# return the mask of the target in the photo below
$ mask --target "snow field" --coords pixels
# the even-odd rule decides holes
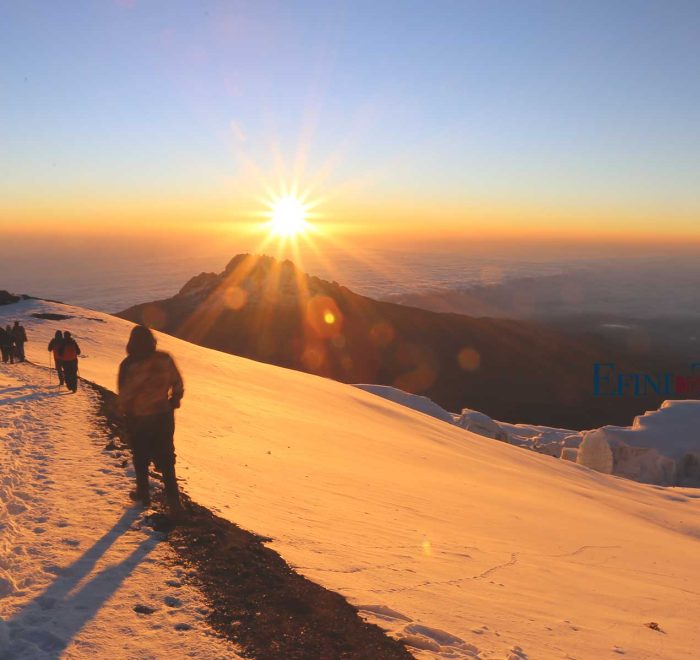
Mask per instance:
[[[49,383],[49,371],[26,364],[0,367],[0,648],[0,658],[14,660],[99,657],[112,659],[181,657],[238,658],[233,647],[212,635],[205,622],[206,607],[198,593],[186,585],[184,570],[173,566],[172,551],[159,534],[145,524],[144,511],[132,505],[127,495],[133,483],[123,466],[126,454],[103,449],[109,440],[97,416],[97,394],[83,386],[75,396]]]
[[[412,645],[418,658],[603,658],[624,655],[637,659],[694,657],[700,648],[700,562],[700,494],[697,490],[647,486],[488,439],[352,387],[324,379],[227,355],[159,334],[160,346],[173,354],[184,374],[186,393],[177,421],[176,442],[179,470],[193,499],[248,529],[273,538],[272,547],[307,577],[344,595],[369,618]],[[71,329],[86,353],[80,368],[83,376],[112,389],[131,324],[97,312],[40,301],[27,301],[0,311],[0,323],[22,317],[30,334],[29,357],[46,361],[45,341],[58,329]],[[59,323],[31,318],[38,311],[73,317]],[[645,624],[657,622],[663,633]]]

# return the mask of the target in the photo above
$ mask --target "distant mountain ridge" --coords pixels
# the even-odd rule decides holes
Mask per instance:
[[[439,313],[364,297],[337,283],[306,274],[289,261],[279,261],[267,256],[242,254],[233,258],[222,273],[202,273],[190,279],[174,297],[130,307],[117,315],[210,348],[351,383],[389,384],[409,392],[424,394],[449,410],[458,411],[463,407],[475,408],[499,420],[578,428],[629,423],[633,416],[659,406],[664,396],[614,398],[593,396],[593,365],[597,362],[612,362],[625,371],[651,371],[670,368],[669,357],[625,349],[600,337],[569,333],[542,323]]]

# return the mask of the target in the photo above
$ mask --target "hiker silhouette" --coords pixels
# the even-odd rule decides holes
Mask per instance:
[[[15,354],[19,362],[25,362],[25,356],[24,345],[28,340],[25,328],[16,320],[11,330],[11,334],[14,341]]]
[[[174,432],[175,428],[174,410],[179,407],[184,391],[182,378],[173,359],[168,353],[156,350],[156,338],[147,327],[140,325],[133,328],[126,348],[127,356],[120,365],[118,379],[119,406],[124,417],[128,440],[131,447],[136,479],[136,491],[134,496],[146,506],[150,505],[150,498],[148,469],[151,462],[161,471],[169,510],[174,517],[181,517],[182,511],[175,470]]]
[[[48,351],[52,353],[54,364],[59,380],[59,385],[63,385],[65,381],[64,369],[61,354],[63,342],[63,331],[57,330],[54,337],[51,340],[48,345]]]
[[[9,362],[14,364],[14,340],[12,334],[11,328],[8,324],[5,329],[0,326],[0,350],[2,357],[2,361],[5,363]]]
[[[60,345],[59,355],[67,388],[74,393],[77,391],[78,379],[78,357],[81,353],[80,347],[68,330],[63,333],[63,339]]]

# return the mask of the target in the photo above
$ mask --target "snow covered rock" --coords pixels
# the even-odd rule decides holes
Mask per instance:
[[[543,445],[547,443],[555,442],[564,447],[563,441],[570,437],[579,439],[572,445],[577,447],[580,442],[580,434],[573,430],[542,426],[523,424],[513,424],[498,421],[498,425],[508,434],[510,443],[521,447],[536,450],[536,445]],[[569,446],[568,441],[565,446]]]
[[[455,424],[460,427],[483,436],[495,439],[500,441],[509,442],[509,434],[496,422],[484,413],[466,408],[463,408],[460,416],[455,419]]]
[[[700,470],[696,466],[700,465],[700,401],[694,400],[665,401],[658,410],[650,411],[635,418],[630,427],[605,426],[597,430],[606,440],[615,453],[614,473],[640,481],[662,485],[700,485]]]
[[[567,460],[573,462],[578,462],[578,449],[571,447],[562,447],[561,452],[560,458],[563,460]]]
[[[562,448],[574,448],[578,449],[581,443],[582,439],[581,434],[572,434],[565,437],[562,441]]]
[[[548,442],[536,442],[532,448],[539,453],[550,456],[558,458],[561,456],[562,448],[561,442],[557,441],[552,441]]]
[[[630,446],[619,440],[612,448],[614,463],[614,474],[642,482],[663,485],[675,485],[677,477],[677,470],[676,461],[668,457],[663,456],[653,447],[638,447]]]
[[[608,474],[613,473],[613,454],[604,432],[598,430],[587,432],[584,436],[579,449],[577,459],[578,463],[596,471]]]
[[[696,485],[700,484],[700,455],[696,453],[691,453],[686,455],[680,465],[679,472],[679,480],[682,485]]]

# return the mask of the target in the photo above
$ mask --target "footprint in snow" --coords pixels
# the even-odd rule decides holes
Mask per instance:
[[[362,605],[357,608],[362,612],[390,621],[395,620],[405,621],[403,622],[411,623],[412,619],[399,612],[384,605]]]
[[[155,608],[142,604],[138,604],[133,607],[133,610],[137,613],[146,615],[150,615],[156,612]]]
[[[476,656],[480,651],[477,647],[452,634],[442,630],[426,626],[419,624],[413,623],[404,627],[405,635],[403,638],[403,642],[408,645],[419,649],[444,654],[449,652],[453,655],[457,651],[467,654],[471,657]],[[508,659],[511,660],[518,660],[518,657]],[[526,656],[523,656],[522,660],[526,660]]]
[[[166,596],[164,599],[164,603],[169,607],[173,608],[180,607],[182,606],[182,602],[179,598],[172,596]]]
[[[27,506],[21,503],[17,502],[9,502],[6,507],[7,511],[12,515],[19,515],[27,510]]]

